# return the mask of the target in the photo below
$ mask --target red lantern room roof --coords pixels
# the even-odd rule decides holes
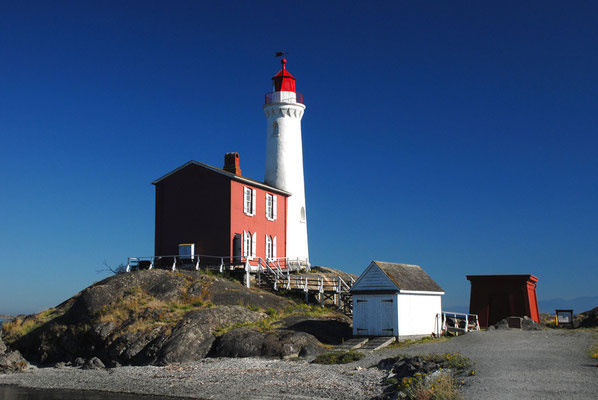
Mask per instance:
[[[295,78],[287,71],[285,66],[287,61],[284,57],[281,59],[282,69],[272,78],[274,87],[274,91],[285,91],[296,92],[295,85]]]

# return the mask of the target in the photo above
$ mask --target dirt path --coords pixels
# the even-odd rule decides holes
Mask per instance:
[[[598,363],[589,357],[587,351],[596,338],[592,332],[557,330],[533,331],[493,330],[484,332],[474,332],[445,342],[416,345],[403,349],[406,354],[449,352],[458,351],[474,360],[476,375],[466,380],[467,384],[463,391],[466,399],[598,399]]]

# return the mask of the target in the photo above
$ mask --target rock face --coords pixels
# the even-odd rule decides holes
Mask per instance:
[[[8,351],[0,335],[0,373],[19,372],[24,370],[28,368],[29,364],[21,355],[19,351]]]
[[[333,316],[319,317],[300,315],[295,315],[287,317],[281,320],[282,328],[298,332],[303,332],[312,335],[324,344],[335,345],[341,344],[346,339],[352,338],[352,319],[343,314],[338,314]]]
[[[325,349],[314,336],[304,333],[284,330],[280,330],[265,332],[260,332],[244,328],[240,328],[229,331],[218,339],[215,345],[211,355],[221,357],[261,357],[284,358],[313,355],[323,352]]]
[[[527,331],[537,330],[541,330],[542,326],[530,318],[526,316],[522,317],[511,317],[504,319],[500,321],[496,324],[494,326],[495,329],[519,329]],[[519,326],[515,327],[513,326],[514,324]],[[508,322],[511,321],[511,323]]]
[[[594,327],[598,326],[598,307],[596,307],[591,310],[581,313],[580,312],[580,316],[582,316],[582,320],[580,322],[580,326],[583,327]]]
[[[175,326],[172,333],[164,343],[161,348],[158,354],[158,361],[162,364],[168,364],[174,362],[187,362],[201,359],[205,357],[210,350],[215,339],[213,332],[220,327],[233,325],[233,324],[254,322],[267,316],[262,313],[252,311],[240,306],[224,306],[216,308],[198,310],[190,312]]]
[[[19,350],[27,359],[40,364],[73,363],[83,368],[105,368],[102,366],[164,364],[201,360],[210,352],[220,356],[251,356],[284,357],[315,354],[321,351],[321,343],[334,344],[351,335],[350,320],[342,315],[314,317],[289,313],[288,308],[297,307],[296,303],[284,297],[255,288],[249,289],[235,281],[194,271],[149,270],[116,275],[90,286],[55,308],[39,314],[18,319],[11,327],[11,347]],[[258,332],[253,324],[266,318],[281,318],[285,316],[270,332]],[[297,313],[311,312],[303,307]],[[25,331],[29,333],[19,336],[18,331]],[[219,337],[220,332],[229,332]]]

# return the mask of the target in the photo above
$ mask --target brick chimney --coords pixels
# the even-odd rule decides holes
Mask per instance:
[[[223,170],[234,174],[240,176],[242,175],[241,169],[239,163],[239,155],[236,151],[231,153],[225,153],[225,161],[224,165]]]

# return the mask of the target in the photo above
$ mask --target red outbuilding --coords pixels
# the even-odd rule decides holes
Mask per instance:
[[[470,309],[469,313],[478,315],[480,326],[485,328],[496,323],[505,318],[513,316],[520,317],[527,316],[539,323],[539,314],[535,289],[538,278],[532,275],[467,275],[467,279],[471,282]]]
[[[253,266],[257,260],[282,259],[286,258],[286,219],[288,192],[242,176],[239,161],[239,153],[226,153],[224,169],[220,169],[197,161],[190,161],[153,182],[156,188],[155,245],[155,257],[178,256],[192,260],[200,259],[202,264],[217,264],[221,262],[239,264],[249,261]]]

